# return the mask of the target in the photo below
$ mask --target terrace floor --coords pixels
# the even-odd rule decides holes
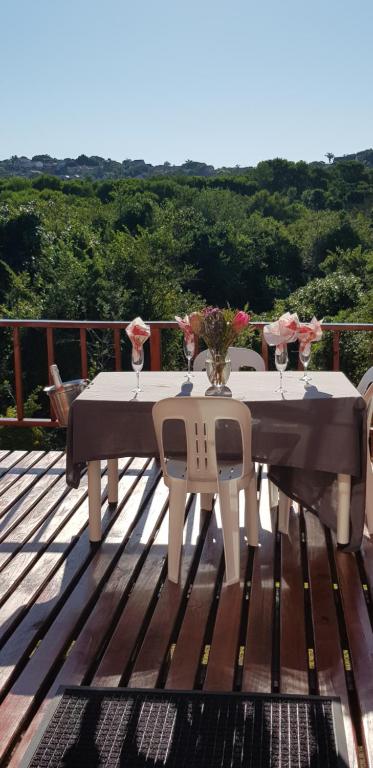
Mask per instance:
[[[120,460],[119,505],[114,509],[107,507],[104,464],[102,482],[103,544],[94,550],[88,540],[87,476],[83,476],[79,490],[69,490],[65,484],[63,452],[0,452],[0,765],[18,765],[57,688],[62,684],[218,690],[237,690],[338,695],[342,701],[351,766],[373,765],[373,543],[365,539],[363,551],[356,556],[336,551],[332,537],[312,514],[292,511],[289,537],[276,535],[276,519],[269,509],[265,468],[259,468],[258,486],[262,524],[261,543],[256,550],[246,547],[242,534],[241,583],[225,588],[221,530],[214,515],[200,511],[197,498],[188,499],[180,585],[166,581],[167,527],[167,494],[156,462],[132,457]]]

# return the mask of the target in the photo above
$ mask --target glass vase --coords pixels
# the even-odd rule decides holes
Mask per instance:
[[[231,362],[228,356],[210,348],[205,362],[207,375],[211,385],[208,389],[205,394],[209,396],[231,396],[231,390],[226,385],[231,372]]]

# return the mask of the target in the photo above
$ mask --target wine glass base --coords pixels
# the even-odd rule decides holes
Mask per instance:
[[[205,392],[205,396],[226,397],[232,397],[232,392],[229,387],[225,386],[218,388],[214,386],[210,386]]]
[[[312,379],[313,378],[307,375],[309,374],[304,374],[299,380],[307,383],[311,381]]]

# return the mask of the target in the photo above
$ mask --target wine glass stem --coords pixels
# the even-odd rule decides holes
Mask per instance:
[[[140,372],[138,371],[136,372],[137,382],[137,392],[140,392],[139,380],[140,378]]]
[[[189,381],[190,379],[191,363],[191,359],[189,356],[187,359],[188,370],[187,371],[187,377]]]
[[[280,371],[280,391],[282,394],[283,390],[283,373],[284,372]]]

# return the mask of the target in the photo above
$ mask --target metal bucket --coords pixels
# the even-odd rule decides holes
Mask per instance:
[[[71,404],[74,400],[86,387],[89,383],[89,380],[85,379],[79,379],[66,382],[63,383],[62,388],[57,389],[55,385],[45,387],[43,390],[50,398],[60,426],[67,427],[68,421],[68,416]]]

